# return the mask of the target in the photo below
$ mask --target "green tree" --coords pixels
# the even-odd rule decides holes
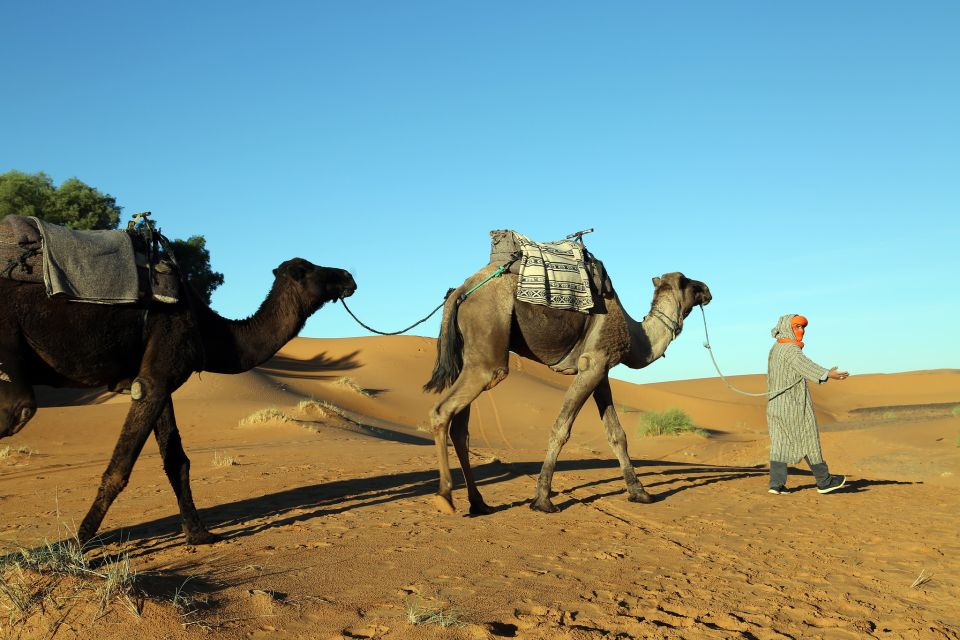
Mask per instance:
[[[179,266],[189,282],[200,297],[209,305],[213,291],[225,282],[223,274],[212,270],[210,264],[210,255],[205,246],[205,238],[200,235],[195,235],[185,240],[177,239],[170,242]]]
[[[120,221],[122,209],[111,195],[105,194],[76,178],[67,179],[58,187],[54,186],[53,180],[43,172],[31,174],[13,170],[0,175],[0,219],[8,215],[34,216],[49,222],[80,230],[116,229]],[[185,240],[171,240],[174,252],[186,278],[206,303],[210,303],[212,292],[225,281],[223,274],[212,271],[209,253],[205,246],[205,237],[197,235]]]
[[[37,217],[50,222],[78,230],[115,229],[120,221],[121,208],[112,196],[104,194],[74,177],[64,181],[59,187],[55,187],[51,178],[42,172],[32,175],[17,171],[10,171],[0,175],[0,218],[13,214]]]

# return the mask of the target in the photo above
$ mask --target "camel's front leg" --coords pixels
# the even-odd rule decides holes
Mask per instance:
[[[593,394],[607,435],[608,441],[618,459],[626,484],[630,502],[651,503],[655,501],[655,497],[648,493],[639,482],[627,450],[627,441],[626,436],[617,416],[613,402],[608,376],[604,375]]]
[[[208,531],[202,523],[193,501],[189,477],[190,462],[184,451],[175,418],[172,401],[168,400],[155,424],[154,433],[162,456],[164,469],[177,498],[183,522],[183,530],[188,544],[207,544],[220,541],[221,537]]]
[[[23,374],[20,364],[19,356],[15,356],[12,349],[0,348],[0,438],[11,436],[19,432],[35,414],[37,406],[32,386],[28,382]]]
[[[153,426],[165,405],[170,399],[169,393],[149,388],[154,386],[139,377],[135,384],[139,384],[143,394],[139,400],[133,400],[108,466],[104,474],[94,502],[81,524],[78,533],[79,542],[84,545],[94,537],[112,503],[126,485],[135,462]]]
[[[593,392],[600,380],[606,377],[606,369],[597,363],[590,367],[590,358],[581,357],[581,368],[574,381],[566,393],[560,413],[553,427],[546,457],[538,480],[536,497],[530,505],[532,509],[549,513],[557,511],[550,498],[552,479],[557,459],[562,448],[569,439],[573,423],[588,396]]]

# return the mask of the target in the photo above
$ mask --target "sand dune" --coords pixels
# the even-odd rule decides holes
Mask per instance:
[[[10,637],[187,637],[260,638],[960,638],[960,542],[957,535],[960,491],[960,370],[856,376],[813,389],[827,457],[835,471],[850,475],[851,490],[820,497],[802,465],[790,477],[796,492],[782,497],[766,494],[767,440],[763,400],[733,394],[718,378],[640,385],[614,381],[614,395],[641,481],[664,500],[648,506],[629,503],[594,406],[586,405],[564,450],[554,484],[561,513],[546,516],[527,509],[549,432],[570,379],[512,355],[508,380],[474,402],[470,442],[482,492],[498,511],[482,518],[440,515],[429,500],[437,484],[432,435],[424,431],[433,396],[420,391],[434,364],[435,341],[416,337],[296,339],[261,367],[242,375],[195,375],[175,395],[177,414],[192,467],[194,495],[207,523],[228,539],[210,547],[183,546],[176,507],[154,443],[149,441],[131,479],[105,521],[106,552],[128,551],[149,597],[140,619],[117,605],[94,623],[94,610],[82,602],[1,626]],[[130,400],[124,395],[44,389],[38,392],[44,408],[22,433],[0,444],[28,447],[32,454],[12,453],[0,459],[1,540],[10,547],[57,538],[61,524],[79,521],[91,502]],[[639,437],[640,413],[680,407],[712,435]],[[416,608],[455,611],[460,623],[448,628],[411,624],[407,615]],[[240,418],[274,406],[294,421],[239,427]],[[323,415],[298,412],[301,400],[322,400],[340,411]],[[745,390],[762,391],[765,379],[758,375],[730,379]],[[180,586],[199,605],[185,609],[172,601]],[[465,511],[466,493],[458,487],[454,498]],[[214,455],[239,463],[213,466]],[[921,573],[933,577],[911,587]]]

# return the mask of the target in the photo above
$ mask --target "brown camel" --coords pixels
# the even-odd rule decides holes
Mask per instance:
[[[135,461],[152,430],[158,443],[166,473],[177,498],[188,544],[210,543],[221,539],[203,526],[192,498],[189,480],[189,461],[183,449],[170,396],[195,371],[239,374],[267,360],[302,328],[307,318],[325,303],[351,295],[357,287],[351,275],[343,270],[316,266],[298,257],[280,265],[274,272],[276,279],[267,297],[255,315],[243,321],[226,320],[187,292],[177,304],[146,303],[133,306],[109,306],[71,302],[46,296],[43,284],[24,283],[0,278],[0,438],[18,433],[37,410],[32,385],[41,384],[60,387],[107,387],[113,390],[131,390],[132,403],[94,501],[77,533],[82,545],[94,537],[110,505],[127,483]]]
[[[490,280],[458,304],[459,296],[487,278],[498,267],[494,263],[479,271],[447,297],[433,376],[424,389],[443,393],[430,414],[438,456],[440,484],[435,503],[443,512],[453,513],[452,482],[448,460],[447,441],[449,433],[464,474],[472,515],[491,513],[476,486],[468,459],[468,423],[471,402],[485,390],[492,389],[508,375],[509,351],[547,365],[559,372],[576,377],[564,397],[562,408],[554,425],[531,508],[545,512],[557,511],[550,499],[552,477],[560,450],[569,438],[573,422],[588,396],[592,394],[599,410],[609,442],[619,461],[631,502],[651,503],[656,499],[639,482],[628,454],[626,438],[613,404],[607,371],[619,363],[639,370],[661,357],[682,329],[684,319],[695,306],[708,304],[712,298],[707,286],[676,271],[653,279],[654,295],[649,314],[640,323],[628,316],[615,293],[605,299],[594,296],[599,307],[589,314],[546,307],[515,300],[518,275],[508,274]]]

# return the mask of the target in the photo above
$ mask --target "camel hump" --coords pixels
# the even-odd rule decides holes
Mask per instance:
[[[582,234],[588,230],[571,234],[564,240],[542,243],[536,242],[512,229],[490,230],[491,243],[489,263],[499,265],[510,262],[508,272],[519,275],[517,294],[517,299],[529,303],[589,313],[604,309],[602,300],[612,298],[614,294],[612,282],[602,262],[587,250],[582,240]],[[523,256],[518,260],[514,259],[518,254]]]
[[[48,296],[105,304],[133,304],[147,297],[163,302],[177,302],[180,285],[179,275],[174,266],[149,247],[138,231],[105,230],[79,231],[26,216],[10,215],[0,220],[0,276],[19,281],[44,284]]]

